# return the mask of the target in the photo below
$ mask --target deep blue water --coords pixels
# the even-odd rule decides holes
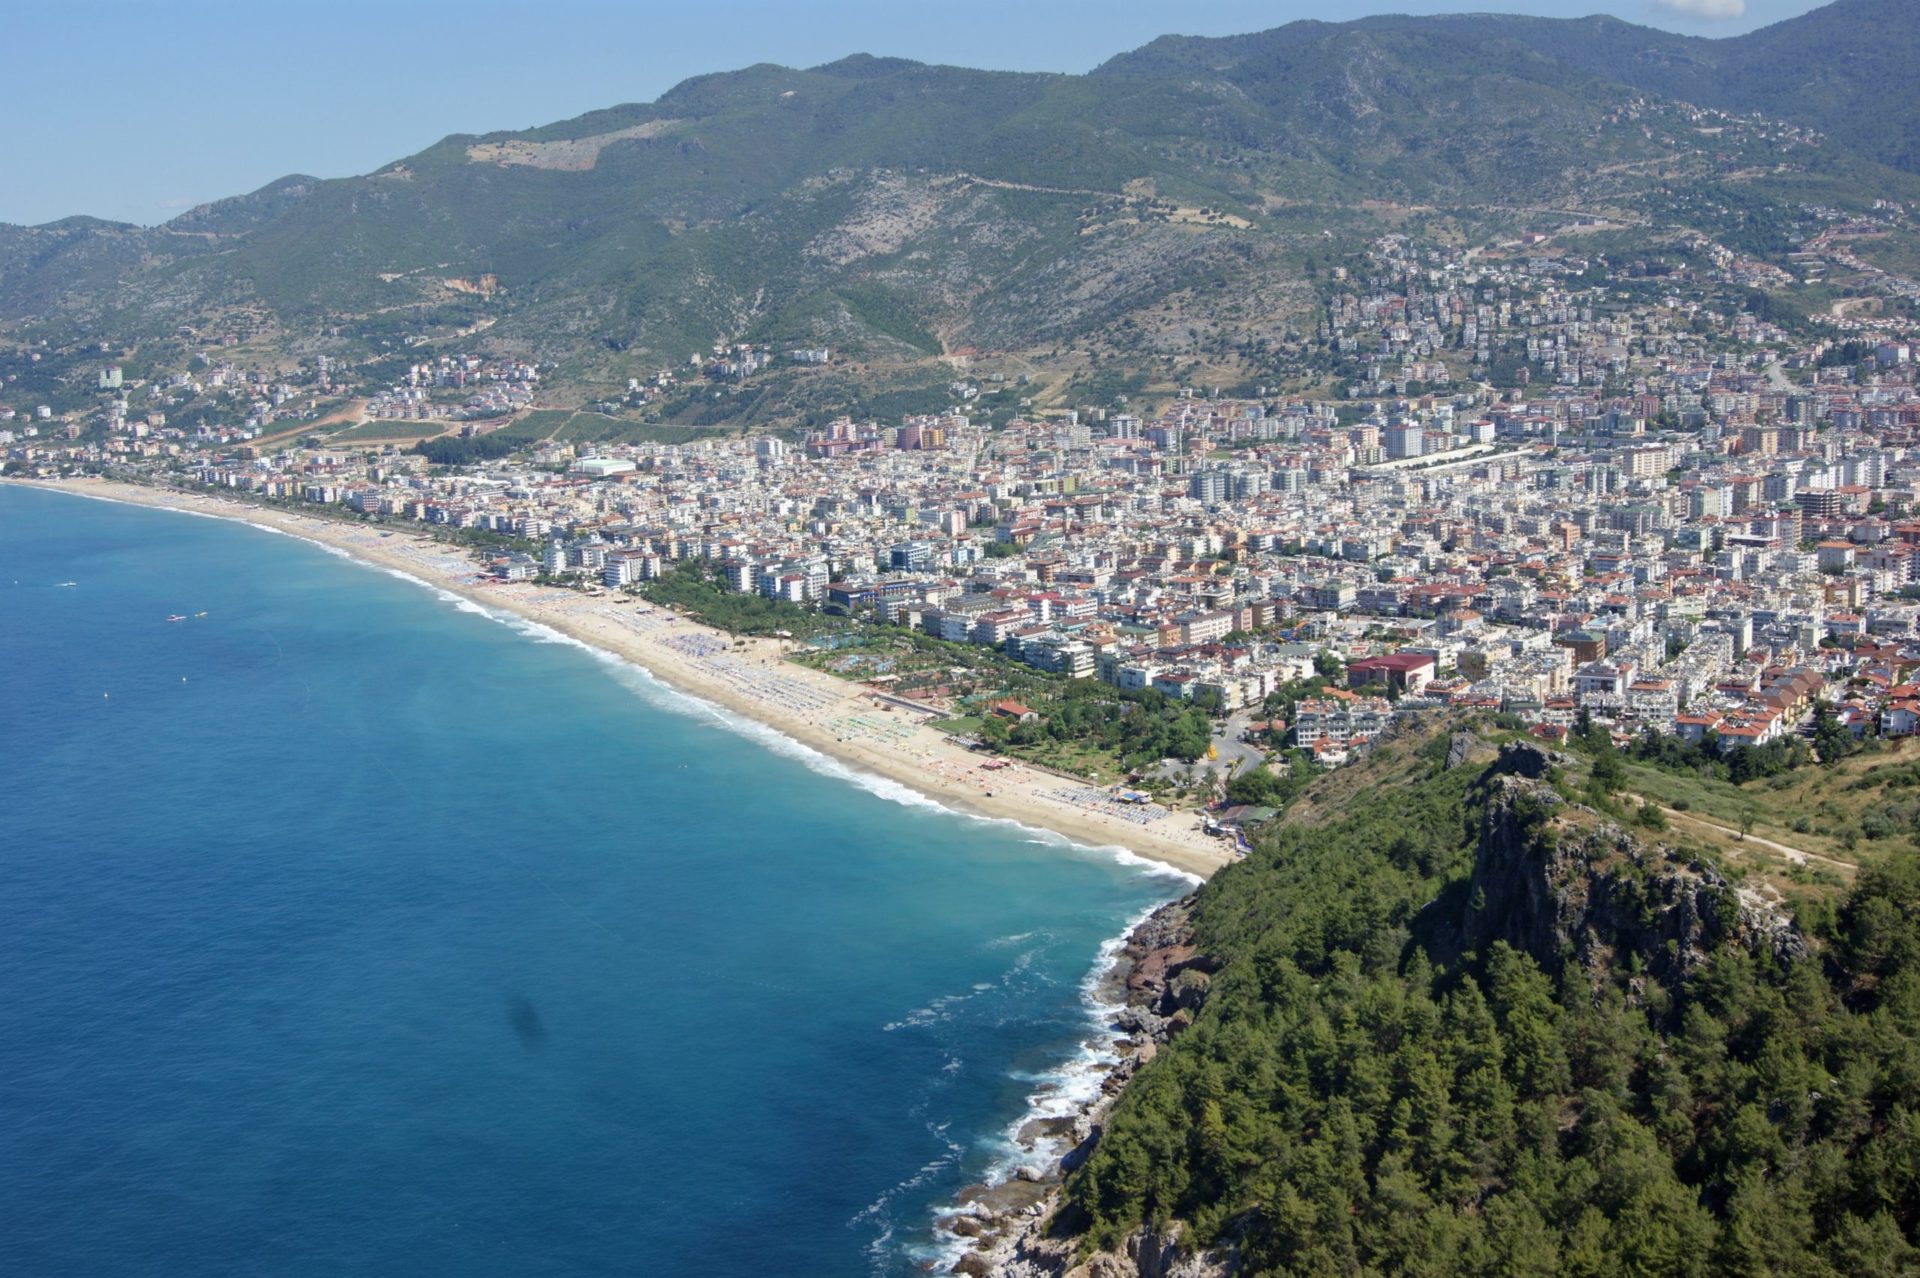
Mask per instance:
[[[0,1272],[15,1274],[461,1274],[838,1275],[912,1273],[925,1253],[929,1210],[991,1163],[1039,1077],[1075,1056],[1090,1026],[1080,989],[1101,944],[1181,884],[1094,853],[1041,845],[1014,829],[893,801],[752,739],[631,671],[457,607],[428,590],[298,541],[229,523],[0,486]]]

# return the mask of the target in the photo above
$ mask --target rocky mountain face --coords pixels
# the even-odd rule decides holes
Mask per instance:
[[[1505,751],[1493,770],[1464,911],[1457,921],[1459,932],[1476,951],[1501,940],[1531,955],[1545,970],[1559,975],[1570,963],[1586,970],[1596,986],[1633,959],[1660,982],[1685,981],[1717,947],[1730,945],[1788,960],[1806,957],[1807,946],[1790,919],[1757,894],[1732,883],[1715,870],[1661,846],[1651,846],[1591,811],[1566,802],[1542,779],[1549,756],[1522,745]]]

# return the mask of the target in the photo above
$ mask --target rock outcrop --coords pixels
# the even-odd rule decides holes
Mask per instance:
[[[1785,914],[1708,866],[1665,846],[1643,842],[1595,810],[1564,799],[1555,785],[1576,760],[1525,741],[1505,745],[1475,783],[1480,820],[1472,872],[1429,905],[1416,929],[1417,942],[1447,960],[1504,941],[1555,973],[1600,984],[1631,960],[1651,979],[1682,981],[1718,951],[1732,945],[1787,961],[1806,956],[1806,943]],[[1232,1243],[1208,1253],[1183,1245],[1181,1228],[1135,1230],[1116,1249],[1082,1255],[1082,1240],[1054,1230],[1060,1172],[1078,1165],[1097,1140],[1110,1098],[1201,1007],[1218,964],[1195,948],[1187,922],[1189,901],[1165,909],[1135,932],[1116,971],[1127,1001],[1114,1023],[1133,1045],[1108,1080],[1101,1099],[1080,1121],[1081,1143],[1044,1182],[981,1191],[996,1208],[948,1228],[980,1242],[953,1270],[983,1278],[1228,1278],[1239,1270],[1239,1257]],[[1457,733],[1448,741],[1447,767],[1463,767],[1481,744],[1471,734]]]
[[[1529,742],[1516,741],[1507,743],[1501,747],[1489,773],[1494,776],[1509,775],[1534,780],[1544,779],[1550,770],[1572,762],[1568,756]]]
[[[1131,1233],[1116,1250],[1096,1252],[1082,1260],[1076,1260],[1076,1240],[1026,1236],[1012,1255],[998,1268],[985,1272],[993,1278],[1231,1278],[1239,1269],[1239,1256],[1232,1246],[1204,1253],[1182,1246],[1181,1230],[1177,1224],[1165,1232],[1142,1228]]]
[[[1806,942],[1786,916],[1756,894],[1735,885],[1713,869],[1665,847],[1646,844],[1592,810],[1568,803],[1548,785],[1528,779],[1538,761],[1527,759],[1525,769],[1491,777],[1469,890],[1458,928],[1468,947],[1480,950],[1502,940],[1556,973],[1575,962],[1599,979],[1632,956],[1654,977],[1685,977],[1706,960],[1717,946],[1734,945],[1788,960],[1806,955]]]
[[[1044,1171],[1024,1170],[1002,1184],[973,1186],[959,1194],[954,1211],[943,1217],[938,1228],[970,1243],[949,1272],[981,1278],[1133,1278],[1213,1278],[1233,1271],[1206,1267],[1207,1259],[1180,1257],[1177,1231],[1163,1238],[1143,1231],[1131,1237],[1123,1250],[1076,1261],[1077,1240],[1053,1236],[1048,1229],[1063,1177],[1085,1160],[1100,1137],[1106,1113],[1138,1068],[1152,1060],[1163,1043],[1190,1025],[1219,963],[1191,944],[1191,896],[1157,910],[1133,930],[1102,983],[1102,997],[1121,1005],[1112,1020],[1117,1060],[1090,1106],[1073,1118],[1047,1120],[1047,1130],[1029,1123],[1034,1148],[1047,1140],[1060,1153]]]
[[[1451,734],[1443,766],[1449,770],[1467,762],[1479,740],[1470,732],[1462,731]]]

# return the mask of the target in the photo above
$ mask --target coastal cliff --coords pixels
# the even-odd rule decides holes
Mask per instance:
[[[1871,1030],[1840,1025],[1893,987],[1847,974],[1845,936],[1809,939],[1784,907],[1691,849],[1627,831],[1606,808],[1581,802],[1584,758],[1458,731],[1402,742],[1350,775],[1330,777],[1247,858],[1134,934],[1120,975],[1132,1050],[1074,1131],[1073,1150],[1008,1204],[979,1193],[948,1226],[976,1243],[950,1271],[990,1278],[1225,1278],[1236,1273],[1366,1267],[1392,1273],[1444,1251],[1443,1273],[1500,1271],[1499,1256],[1533,1250],[1516,1272],[1667,1273],[1657,1255],[1713,1254],[1713,1272],[1736,1272],[1763,1228],[1787,1229],[1807,1255],[1920,1256],[1843,1160],[1827,1181],[1802,1187],[1836,1214],[1828,1225],[1755,1198],[1755,1149],[1778,1176],[1804,1181],[1818,1165],[1791,1150],[1822,1148],[1850,1158],[1882,1137],[1833,1104],[1833,1088],[1849,1086],[1865,1109],[1885,1108],[1862,1063],[1847,1078],[1832,1055]],[[1880,928],[1903,885],[1872,881],[1853,925]],[[1777,1019],[1782,1001],[1818,1031]],[[1884,967],[1887,948],[1876,936],[1866,952]]]

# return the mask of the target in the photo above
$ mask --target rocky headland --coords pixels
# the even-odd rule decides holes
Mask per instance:
[[[1190,1025],[1218,965],[1193,947],[1190,924],[1193,896],[1162,906],[1132,930],[1094,992],[1099,1004],[1117,1008],[1107,1025],[1111,1063],[1092,1098],[1070,1116],[1031,1119],[1017,1132],[1015,1141],[1034,1156],[1002,1183],[969,1185],[936,1224],[937,1230],[967,1244],[945,1272],[970,1276],[1005,1275],[1012,1278],[1064,1275],[1073,1264],[1074,1239],[1049,1234],[1065,1176],[1082,1163],[1100,1137],[1105,1117],[1136,1071],[1153,1059],[1164,1043]],[[1089,1275],[1137,1270],[1092,1269]],[[1139,1269],[1141,1273],[1172,1274],[1173,1270]]]
[[[1529,743],[1508,743],[1474,780],[1473,868],[1431,900],[1412,922],[1412,942],[1443,963],[1502,943],[1528,954],[1547,972],[1593,984],[1596,994],[1626,971],[1630,1004],[1650,980],[1680,988],[1722,949],[1743,950],[1785,964],[1807,959],[1808,944],[1784,909],[1704,862],[1697,853],[1630,833],[1606,813],[1567,797],[1563,781],[1575,760]],[[937,1227],[969,1245],[945,1271],[980,1278],[1223,1278],[1238,1271],[1238,1253],[1230,1238],[1210,1252],[1194,1247],[1177,1221],[1162,1229],[1138,1228],[1109,1250],[1089,1251],[1063,1207],[1063,1182],[1099,1142],[1111,1108],[1130,1079],[1194,1021],[1223,962],[1196,949],[1192,924],[1197,896],[1164,906],[1134,930],[1105,980],[1102,996],[1118,1009],[1111,1021],[1114,1064],[1093,1099],[1072,1117],[1035,1121],[1018,1133],[1036,1161],[1002,1184],[970,1186]],[[1462,732],[1449,741],[1446,770],[1494,753]]]

